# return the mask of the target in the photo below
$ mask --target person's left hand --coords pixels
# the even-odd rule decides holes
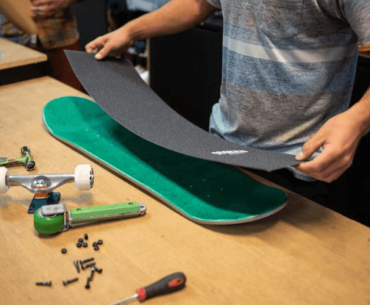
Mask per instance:
[[[309,158],[321,147],[323,147],[322,153],[312,160],[298,165],[296,169],[306,173],[319,180],[326,182],[331,182],[339,178],[352,164],[353,158],[358,145],[363,133],[360,127],[358,118],[350,111],[346,111],[328,120],[314,136],[303,145],[302,152],[295,158],[298,160],[305,160]]]
[[[65,8],[71,4],[75,0],[33,0],[32,3],[31,9],[33,14],[35,18],[41,19],[53,17],[57,12]]]

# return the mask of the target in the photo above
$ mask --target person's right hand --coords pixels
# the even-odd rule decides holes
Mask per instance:
[[[133,40],[131,40],[124,26],[114,31],[103,36],[97,38],[86,45],[85,48],[88,53],[98,53],[94,56],[98,61],[108,56],[116,56],[120,55],[126,51],[133,44]]]

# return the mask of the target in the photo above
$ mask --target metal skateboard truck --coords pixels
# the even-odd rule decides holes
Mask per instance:
[[[6,193],[11,186],[21,186],[35,194],[28,211],[29,214],[33,214],[36,210],[45,205],[54,204],[58,203],[60,199],[60,192],[52,192],[53,190],[62,185],[74,181],[76,188],[82,191],[91,189],[93,187],[94,179],[94,175],[92,167],[86,164],[76,166],[74,174],[46,174],[10,176],[7,169],[8,168],[0,167],[0,194]]]
[[[34,170],[35,166],[35,162],[32,158],[30,149],[25,146],[21,148],[21,151],[22,157],[15,159],[0,158],[0,166],[8,167],[12,167],[21,165],[25,166],[26,170],[29,171]]]
[[[41,206],[34,214],[34,227],[40,234],[45,235],[55,234],[56,233],[66,231],[71,227],[71,228],[82,225],[91,224],[99,221],[126,218],[144,215],[146,211],[146,206],[135,202],[128,202],[126,203],[121,203],[98,206],[94,206],[79,208],[73,208],[69,212],[64,204],[56,204]]]

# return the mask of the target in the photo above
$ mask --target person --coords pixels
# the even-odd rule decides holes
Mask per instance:
[[[0,36],[26,46],[32,47],[46,54],[48,58],[50,73],[53,77],[79,90],[82,90],[82,86],[74,74],[70,66],[64,53],[64,49],[71,50],[80,50],[79,43],[79,34],[74,10],[72,5],[76,0],[33,0],[31,4],[31,8],[38,30],[37,38],[24,33],[2,15],[0,13]]]
[[[121,54],[136,40],[180,32],[199,24],[218,10],[222,10],[224,19],[223,38],[223,69],[220,101],[213,106],[209,130],[215,135],[239,144],[296,155],[296,159],[303,162],[287,171],[283,169],[283,177],[294,191],[304,189],[301,194],[345,214],[348,207],[340,208],[333,198],[336,192],[342,188],[334,183],[351,165],[360,140],[370,130],[370,90],[353,106],[349,107],[356,69],[359,42],[363,45],[370,43],[370,0],[296,0],[292,1],[274,0],[173,0],[158,10],[134,20],[113,32],[98,38],[86,45],[86,52],[96,52],[96,60]]]

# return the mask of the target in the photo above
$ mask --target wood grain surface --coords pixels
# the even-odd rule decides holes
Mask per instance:
[[[181,271],[187,275],[186,288],[173,294],[148,300],[146,304],[215,304],[219,305],[242,304],[370,304],[370,229],[290,192],[288,206],[280,212],[266,219],[253,223],[231,226],[201,226],[187,220],[153,197],[49,135],[43,126],[41,114],[43,105],[53,98],[70,95],[84,96],[83,94],[49,77],[32,80],[0,87],[0,157],[18,158],[22,146],[28,145],[36,162],[36,169],[33,173],[72,173],[77,164],[91,164],[95,171],[95,185],[91,191],[81,193],[70,183],[56,189],[61,192],[61,203],[65,203],[68,208],[123,202],[135,200],[147,206],[147,215],[137,218],[107,222],[74,229],[54,236],[41,238],[37,236],[33,227],[33,216],[26,213],[33,195],[23,187],[11,187],[7,193],[0,195],[0,304],[35,304],[39,305],[78,304],[101,305],[108,304],[133,294],[136,288],[150,283],[172,272]],[[89,290],[85,289],[86,278],[91,274],[87,271],[76,272],[73,260],[94,257],[98,267],[103,269],[103,274],[96,274]],[[89,236],[89,247],[77,249],[75,244],[86,232]],[[102,238],[104,242],[99,251],[92,250],[91,242]],[[28,174],[23,167],[10,168],[10,175]],[[52,281],[52,287],[41,287],[34,285],[38,281]],[[61,282],[78,276],[79,281],[65,287]],[[62,248],[69,250],[65,255],[60,252]],[[251,174],[256,180],[265,181]]]
[[[45,54],[19,44],[13,42],[3,38],[0,38],[0,50],[3,55],[0,59],[0,70],[3,70],[11,68],[23,66],[31,64],[35,64],[41,62],[47,61],[47,57]],[[5,77],[4,72],[0,72],[1,77]]]

